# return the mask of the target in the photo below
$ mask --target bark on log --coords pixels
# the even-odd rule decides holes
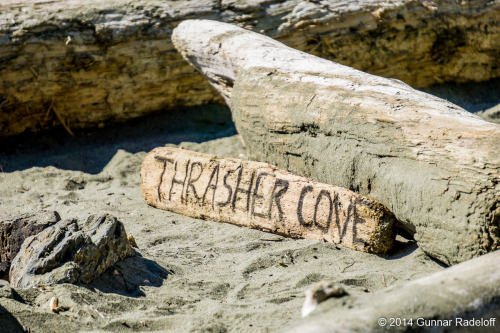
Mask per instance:
[[[404,285],[389,288],[373,294],[361,294],[329,299],[319,305],[315,311],[285,332],[310,333],[345,332],[385,332],[390,328],[399,331],[433,331],[468,332],[472,331],[489,332],[498,331],[500,311],[500,250],[460,264],[423,278],[412,281]],[[390,320],[392,318],[399,318],[398,322]],[[387,322],[378,321],[383,317]]]
[[[3,0],[0,4],[0,137],[60,125],[59,117],[69,128],[90,127],[133,118],[146,114],[179,106],[199,105],[219,100],[216,94],[192,68],[184,63],[170,42],[171,30],[181,21],[190,18],[207,18],[236,24],[271,36],[291,46],[374,74],[401,79],[410,84],[421,87],[447,81],[486,80],[500,76],[500,2],[489,0],[459,3],[453,0],[419,1],[376,1],[370,0],[346,1],[252,0],[146,1],[122,0],[105,1],[97,0]]]
[[[377,253],[386,253],[392,248],[396,234],[396,225],[394,217],[385,207],[378,203],[346,189],[331,185],[316,183],[309,179],[288,173],[268,164],[234,159],[224,159],[213,156],[177,148],[156,148],[146,156],[141,168],[141,188],[143,196],[149,205],[193,217],[213,220],[284,235],[290,237],[323,240],[361,251]]]
[[[236,126],[247,145],[251,159],[267,162],[289,171],[318,181],[348,188],[379,201],[393,212],[428,254],[448,264],[460,262],[500,247],[500,126],[483,120],[448,102],[416,90],[399,81],[378,77],[295,50],[267,37],[228,24],[202,20],[189,20],[180,24],[173,33],[174,43],[183,55],[200,69],[231,106]]]

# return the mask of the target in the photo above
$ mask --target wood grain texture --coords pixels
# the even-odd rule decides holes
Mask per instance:
[[[361,251],[377,253],[385,253],[392,248],[396,233],[394,216],[388,210],[378,203],[346,189],[331,185],[318,183],[306,178],[297,176],[265,163],[218,158],[214,156],[176,148],[157,148],[146,156],[141,168],[141,189],[144,197],[149,205],[192,217],[230,223],[250,228],[257,229],[290,237],[323,240]]]
[[[378,75],[397,78],[415,86],[422,87],[437,83],[487,80],[500,76],[500,3],[496,1],[392,1],[369,0],[347,1],[200,0],[196,1],[126,0],[103,1],[99,0],[3,0],[0,4],[0,136],[60,126],[62,119],[69,128],[95,127],[181,106],[190,106],[220,101],[217,95],[196,71],[182,60],[170,41],[172,30],[185,19],[202,18],[232,23],[270,36],[292,47]]]
[[[500,250],[488,254],[421,278],[374,293],[354,294],[340,298],[331,298],[320,304],[317,309],[305,318],[282,332],[296,333],[359,332],[384,332],[390,327],[399,327],[400,331],[427,330],[431,327],[440,327],[440,330],[459,331],[475,331],[494,332],[498,326],[498,319],[500,315],[500,264]],[[379,318],[387,319],[386,324],[380,325]],[[398,321],[390,321],[396,317]]]
[[[212,21],[192,20],[181,23],[174,32],[173,39],[180,52],[204,74],[231,106],[235,123],[247,146],[252,159],[267,162],[289,171],[318,181],[348,188],[379,201],[392,211],[406,229],[415,234],[415,238],[424,251],[447,264],[457,263],[500,247],[500,126],[483,120],[448,102],[416,90],[401,82],[372,75],[292,49],[270,38],[230,25]]]

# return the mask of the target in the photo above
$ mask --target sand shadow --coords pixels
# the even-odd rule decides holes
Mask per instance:
[[[22,325],[19,322],[10,312],[1,305],[0,306],[0,331],[3,332],[9,332],[16,333],[21,332],[19,333],[25,332]]]
[[[145,296],[144,292],[139,288],[142,286],[160,287],[167,278],[175,272],[164,268],[153,261],[145,258],[138,252],[134,250],[134,256],[130,257],[118,262],[90,284],[81,284],[81,286],[91,289],[96,289],[105,293],[112,293],[130,297],[140,297]]]
[[[411,254],[418,249],[418,246],[415,240],[403,240],[405,241],[396,240],[392,249],[384,256],[383,257],[388,260],[395,260],[403,258]]]
[[[212,104],[203,106],[164,111],[160,113],[94,130],[80,130],[74,129],[76,136],[72,137],[61,128],[46,132],[26,134],[2,139],[0,147],[0,172],[10,172],[27,169],[33,167],[42,167],[53,166],[60,169],[81,171],[92,174],[97,174],[104,168],[119,149],[132,153],[147,151],[166,144],[178,144],[184,141],[201,142],[234,135],[236,131],[230,111],[226,106],[218,104]]]
[[[400,241],[401,240],[396,240],[392,249],[386,254],[382,255],[377,255],[387,260],[398,260],[410,255],[419,248],[418,244],[415,240],[411,239],[407,239]],[[427,256],[428,259],[433,261],[443,268],[450,267],[446,264],[437,259],[430,256],[424,252],[423,254]]]
[[[474,113],[488,109],[497,105],[500,103],[500,78],[496,78],[488,81],[478,82],[454,83],[450,83],[438,84],[421,89],[423,91],[447,100],[461,107],[470,112]]]

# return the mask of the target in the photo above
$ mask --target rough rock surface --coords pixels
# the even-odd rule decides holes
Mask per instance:
[[[28,213],[14,216],[3,217],[0,221],[0,278],[4,279],[8,279],[8,273],[10,268],[10,264],[19,251],[25,239],[40,232],[46,228],[62,220],[56,211],[52,212]]]
[[[170,41],[171,32],[180,21],[192,18],[203,18],[232,23],[275,38],[292,47],[381,76],[397,78],[417,87],[448,81],[486,80],[500,76],[500,2],[490,0],[469,1],[437,0],[422,1],[380,0],[337,1],[211,0],[188,1],[78,0],[48,1],[44,0],[3,0],[0,4],[0,137],[55,126],[62,122],[69,128],[93,127],[179,106],[197,105],[218,100],[216,94],[196,71],[182,60]]]
[[[54,283],[89,283],[118,261],[132,255],[133,251],[126,234],[123,224],[114,217],[107,214],[90,216],[85,222],[79,222],[75,219],[67,219],[59,222],[36,235],[26,239],[18,254],[12,262],[10,273],[10,283],[13,288],[25,288],[38,285]]]

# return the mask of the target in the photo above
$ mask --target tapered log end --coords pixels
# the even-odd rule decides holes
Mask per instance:
[[[269,48],[286,49],[285,45],[269,37],[258,34],[230,24],[209,20],[185,20],[174,29],[172,36],[172,42],[181,55],[207,78],[212,86],[222,95],[229,106],[233,86],[239,71],[251,64],[253,60],[267,62],[266,56],[269,52]]]
[[[174,45],[184,58],[202,73],[223,97],[228,105],[230,100],[232,87],[236,76],[236,71],[226,57],[216,56],[220,51],[221,44],[213,41],[218,37],[216,36],[245,32],[245,30],[238,27],[214,21],[206,20],[187,20],[180,23],[174,30],[172,36],[172,41]]]

